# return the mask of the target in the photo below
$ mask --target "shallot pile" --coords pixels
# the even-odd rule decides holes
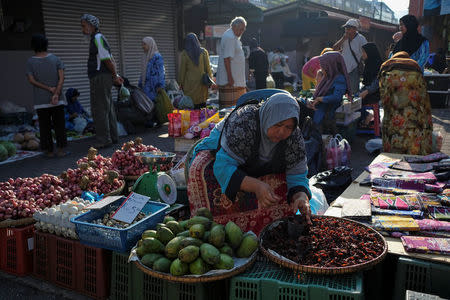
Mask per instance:
[[[70,199],[70,190],[64,187],[63,187],[61,179],[53,175],[45,174],[34,178],[23,178],[9,179],[5,182],[0,182],[0,221],[6,219],[17,219],[31,217],[36,211]]]
[[[137,137],[134,142],[132,141],[123,144],[121,150],[116,150],[113,154],[111,159],[113,167],[118,170],[124,176],[139,176],[149,171],[149,167],[141,162],[134,154],[140,152],[145,152],[160,151],[159,149],[151,145],[146,145],[142,144],[142,138]],[[172,166],[165,166],[161,166],[160,171],[165,171],[169,170]]]

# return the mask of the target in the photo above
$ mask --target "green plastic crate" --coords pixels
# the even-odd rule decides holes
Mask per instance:
[[[433,294],[445,298],[450,298],[449,277],[450,279],[450,266],[448,265],[433,263],[417,259],[413,259],[404,257],[400,257],[398,260],[394,292],[395,294],[394,299],[404,299],[405,297],[406,290],[410,290],[418,292]]]
[[[364,299],[362,273],[334,276],[315,276],[296,273],[288,269],[280,267],[272,263],[266,263],[257,261],[250,270],[231,279],[230,292],[230,300],[260,300],[264,299],[281,300],[287,299],[310,300],[320,299],[353,300]]]
[[[132,269],[135,267],[133,263],[128,263],[128,254],[113,252],[112,255],[111,281],[111,292],[110,296],[112,300],[130,300],[134,299],[133,297],[132,274]]]
[[[133,288],[134,290],[133,299],[140,300],[210,300],[208,299],[223,300],[228,299],[229,281],[227,280],[223,280],[215,282],[190,284],[191,283],[177,283],[155,278],[144,273],[135,266],[132,271],[133,276]]]

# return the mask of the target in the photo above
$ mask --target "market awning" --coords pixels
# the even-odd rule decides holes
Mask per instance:
[[[323,36],[328,34],[329,28],[328,29],[329,23],[329,18],[303,18],[301,19],[291,19],[284,22],[282,32],[282,37],[297,37],[306,36],[310,37],[315,36]]]
[[[229,24],[232,19],[237,16],[243,16],[248,22],[253,23],[259,23],[263,21],[263,11],[258,7],[250,3],[246,2],[215,1],[215,2],[207,4],[208,14],[208,24]]]

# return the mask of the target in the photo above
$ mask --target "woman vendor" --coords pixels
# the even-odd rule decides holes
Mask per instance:
[[[297,101],[288,94],[276,93],[262,104],[251,102],[238,107],[212,130],[211,135],[196,146],[189,171],[188,190],[191,213],[202,207],[207,207],[212,213],[216,222],[224,224],[231,220],[244,230],[251,230],[258,234],[267,224],[284,216],[293,214],[299,209],[301,213],[306,215],[308,223],[311,212],[309,204],[311,197],[307,175],[307,162],[303,137],[298,126],[300,109]]]

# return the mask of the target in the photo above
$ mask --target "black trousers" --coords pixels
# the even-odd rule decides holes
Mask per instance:
[[[58,148],[63,148],[67,146],[67,138],[66,134],[65,125],[64,106],[62,105],[52,107],[37,109],[37,113],[39,122],[40,132],[40,139],[41,149],[49,152],[53,152],[53,141],[51,129],[53,128],[55,132],[56,144]]]
[[[284,89],[284,76],[283,72],[272,72],[271,74],[273,79],[275,83],[275,87],[278,89]]]
[[[256,90],[262,89],[266,89],[267,85],[266,81],[267,75],[265,74],[255,74],[255,80]]]

